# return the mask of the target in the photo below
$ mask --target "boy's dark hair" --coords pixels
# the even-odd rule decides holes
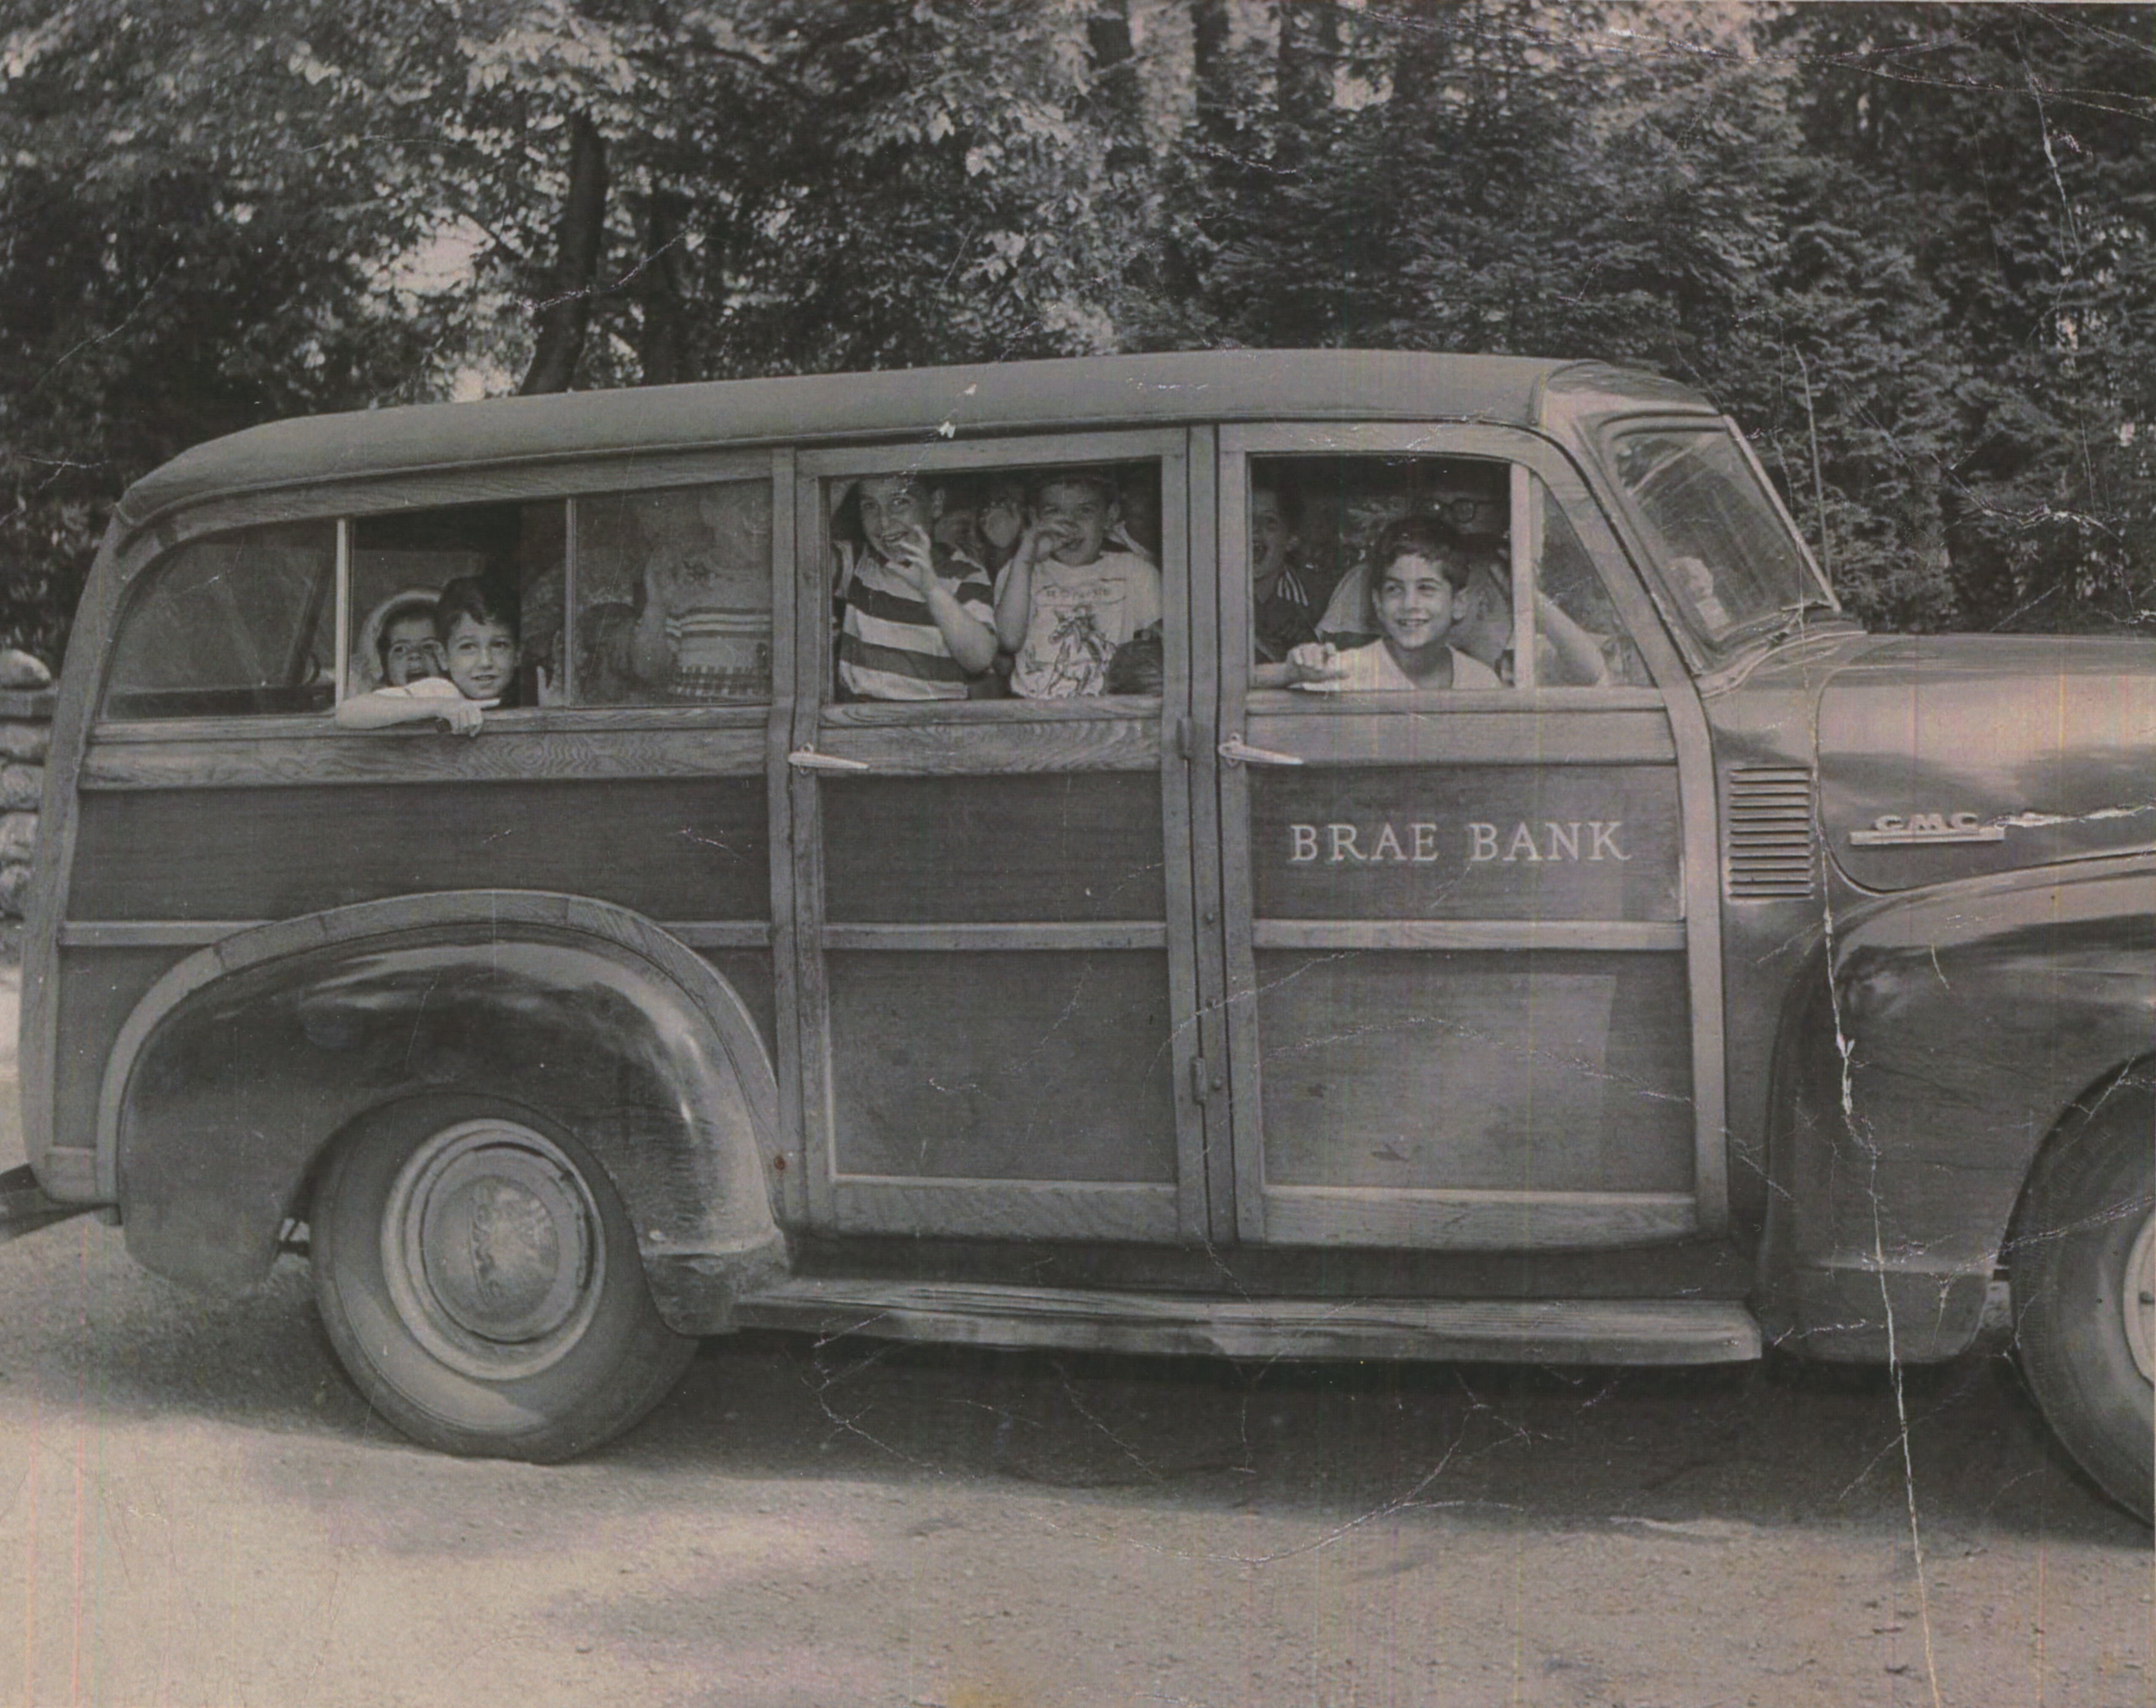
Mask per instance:
[[[1260,468],[1254,473],[1251,483],[1253,492],[1270,492],[1275,498],[1282,518],[1291,532],[1300,535],[1304,520],[1304,503],[1299,485],[1285,474],[1271,472]]]
[[[521,603],[516,587],[502,581],[487,577],[467,576],[453,578],[441,587],[434,610],[434,625],[437,639],[446,644],[459,617],[470,617],[478,626],[500,623],[514,636],[519,635],[521,625]]]
[[[1092,490],[1106,507],[1120,509],[1120,498],[1117,485],[1108,471],[1086,467],[1052,469],[1036,476],[1028,494],[1029,505],[1037,510],[1048,488],[1056,485],[1077,485]]]
[[[1397,518],[1379,532],[1373,551],[1370,589],[1373,599],[1387,568],[1403,557],[1418,555],[1440,567],[1455,592],[1464,590],[1471,577],[1472,566],[1465,539],[1450,521],[1427,512]]]

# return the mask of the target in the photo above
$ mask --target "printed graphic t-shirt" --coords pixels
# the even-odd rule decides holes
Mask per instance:
[[[1028,630],[1016,659],[1010,686],[1017,695],[1042,699],[1095,695],[1105,693],[1108,664],[1116,647],[1161,617],[1159,570],[1149,562],[1133,553],[1111,551],[1088,565],[1072,566],[1050,560],[1034,567]]]

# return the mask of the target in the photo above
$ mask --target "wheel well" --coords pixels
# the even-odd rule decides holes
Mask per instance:
[[[2135,1057],[2102,1075],[2081,1090],[2060,1113],[2033,1155],[2019,1189],[2001,1247],[2000,1259],[2010,1265],[2010,1255],[2021,1234],[2034,1182],[2051,1154],[2100,1116],[2119,1095],[2156,1096],[2156,1051]]]
[[[597,919],[564,918],[566,898],[497,897],[482,923],[458,912],[415,923],[406,903],[372,905],[242,934],[183,962],[144,999],[109,1072],[100,1119],[101,1159],[123,1208],[131,1250],[148,1269],[210,1292],[228,1293],[253,1284],[270,1265],[284,1221],[307,1206],[328,1154],[357,1124],[411,1096],[461,1091],[497,1096],[573,1135],[600,1162],[628,1208],[644,1259],[694,1259],[721,1271],[747,1252],[767,1254],[778,1243],[762,1163],[775,1151],[776,1090],[767,1054],[744,1005],[709,965],[621,910],[574,903]]]

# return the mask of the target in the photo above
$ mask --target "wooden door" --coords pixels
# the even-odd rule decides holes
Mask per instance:
[[[1194,1085],[1195,989],[1188,789],[1172,734],[1190,705],[1186,436],[1156,432],[803,454],[797,491],[798,682],[792,770],[802,1114],[800,1169],[811,1224],[832,1232],[1165,1242],[1202,1238],[1206,1221],[1201,1115]],[[992,557],[988,516],[1004,490],[1040,496],[1053,480],[1106,481],[1131,513],[1102,557],[1156,557],[1163,640],[1158,691],[1070,697],[900,700],[843,695],[834,636],[849,598],[878,622],[861,575],[855,483],[903,475],[920,483],[910,503],[933,505],[937,536],[968,557]]]
[[[1544,441],[1492,428],[1357,430],[1281,428],[1223,430],[1219,485],[1220,872],[1234,1105],[1237,1231],[1245,1241],[1496,1249],[1635,1244],[1717,1228],[1724,1217],[1712,799],[1703,726],[1691,691],[1574,470]],[[1469,587],[1455,592],[1458,647],[1480,646],[1503,685],[1340,694],[1254,685],[1250,519],[1253,487],[1293,493],[1303,580],[1318,586],[1363,562],[1382,522],[1410,510],[1481,515],[1480,609],[1486,634],[1468,628]],[[1550,614],[1558,582],[1571,609]]]

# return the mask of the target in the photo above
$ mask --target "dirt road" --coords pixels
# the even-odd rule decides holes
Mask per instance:
[[[1572,1377],[1478,1368],[1288,1368],[966,1355],[762,1338],[707,1347],[676,1398],[634,1437],[584,1464],[551,1469],[451,1461],[406,1447],[372,1419],[330,1362],[295,1260],[257,1298],[208,1308],[132,1267],[118,1231],[79,1221],[0,1249],[0,1702],[208,1705],[2122,1705],[2153,1702],[2149,1538],[2063,1471],[1995,1357],[1909,1376],[1907,1464],[1891,1382],[1782,1385],[1763,1374]]]

